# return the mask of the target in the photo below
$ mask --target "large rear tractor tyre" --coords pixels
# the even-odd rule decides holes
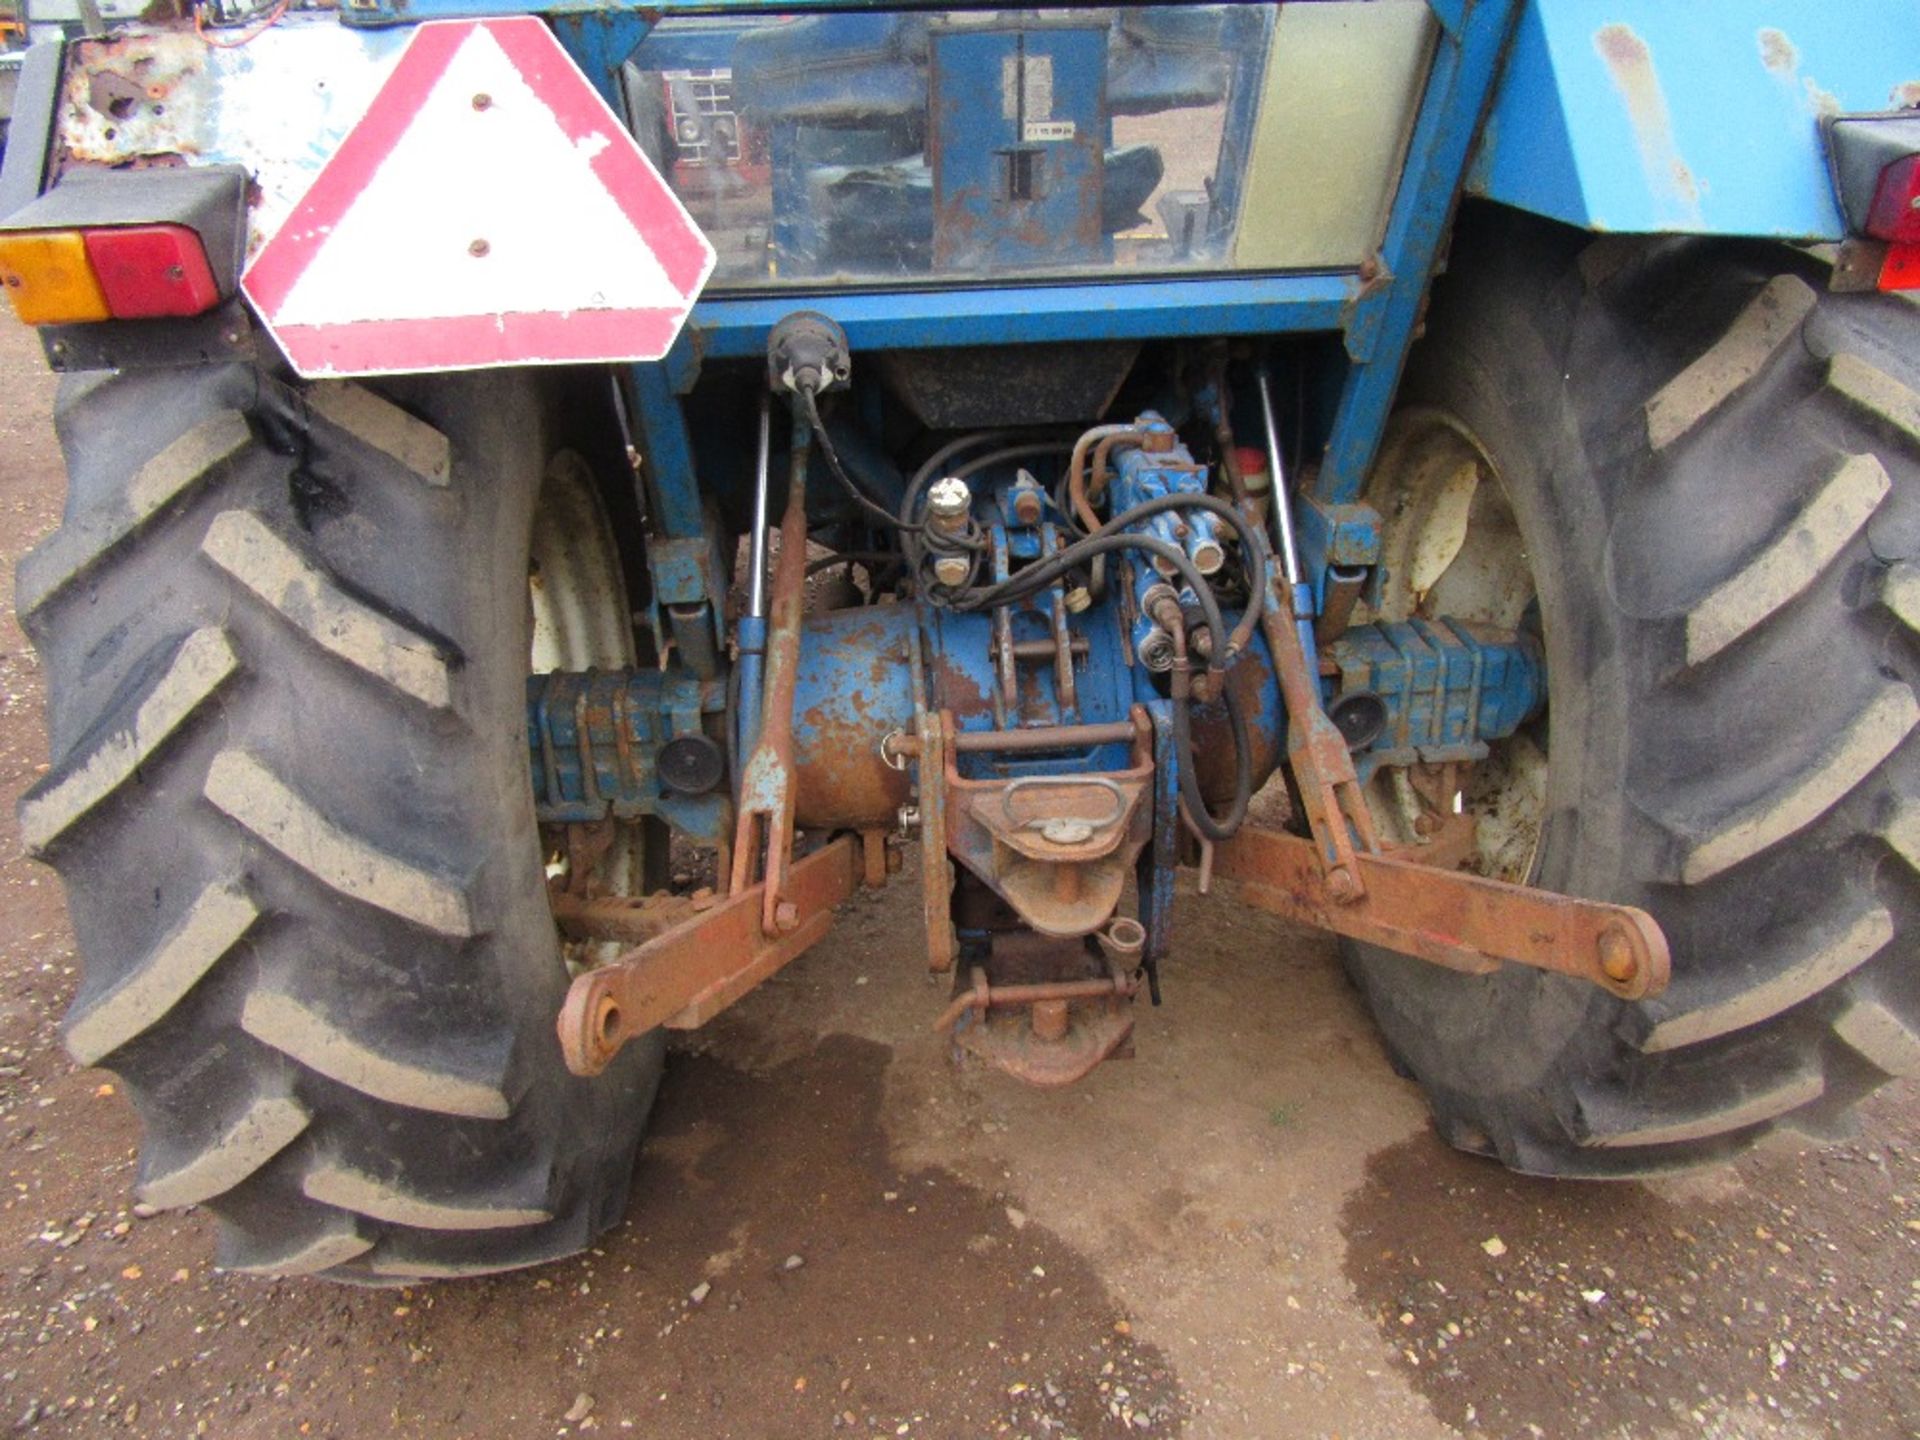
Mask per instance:
[[[143,1120],[138,1188],[156,1206],[206,1205],[220,1218],[219,1262],[229,1269],[377,1282],[502,1270],[576,1252],[621,1216],[636,1143],[662,1066],[658,1042],[634,1044],[592,1082],[566,1072],[553,1031],[569,974],[551,917],[526,755],[524,701],[537,610],[546,667],[630,662],[631,630],[592,622],[574,598],[530,605],[529,568],[542,569],[539,512],[579,513],[582,465],[558,446],[544,380],[519,373],[294,389],[241,367],[81,376],[64,382],[56,411],[70,482],[62,528],[18,567],[18,607],[47,673],[51,768],[20,805],[24,837],[63,877],[86,971],[63,1032],[75,1059],[119,1074]]]
[[[1370,492],[1387,527],[1383,614],[1441,613],[1541,628],[1551,688],[1546,718],[1498,750],[1463,796],[1481,819],[1480,869],[1565,892],[1645,906],[1673,943],[1673,983],[1657,1000],[1629,1006],[1592,987],[1521,967],[1469,978],[1376,950],[1354,949],[1350,960],[1392,1051],[1424,1087],[1448,1139],[1526,1172],[1603,1177],[1651,1173],[1732,1154],[1779,1125],[1833,1134],[1851,1105],[1891,1077],[1920,1072],[1920,751],[1913,740],[1920,609],[1920,308],[1895,297],[1828,294],[1824,266],[1786,247],[1708,241],[1592,239],[1484,208],[1464,214]]]

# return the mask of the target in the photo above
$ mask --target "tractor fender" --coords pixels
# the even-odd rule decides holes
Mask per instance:
[[[1676,5],[1660,0],[1528,0],[1467,181],[1469,192],[1593,231],[1693,233],[1837,242],[1846,232],[1829,177],[1823,127],[1832,117],[1920,107],[1920,6],[1913,0],[1856,0],[1842,7],[1817,0],[1772,0],[1746,5]]]

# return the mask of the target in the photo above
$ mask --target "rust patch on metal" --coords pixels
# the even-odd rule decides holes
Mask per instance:
[[[1248,825],[1216,849],[1216,874],[1238,883],[1241,900],[1286,918],[1467,973],[1489,973],[1505,962],[1518,963],[1588,981],[1627,1001],[1661,994],[1669,982],[1671,965],[1667,940],[1655,919],[1637,908],[1571,897],[1379,854],[1362,854],[1355,859],[1364,881],[1364,896],[1344,899],[1333,893],[1312,841]]]
[[[851,655],[864,664],[865,684],[855,684],[800,711],[796,716],[794,762],[796,824],[811,829],[889,827],[910,794],[908,775],[889,766],[879,753],[882,739],[911,725],[910,697],[903,688],[900,671],[909,663],[900,631],[883,606],[881,614],[847,625],[844,610],[809,620],[804,630],[802,667],[821,657]]]
[[[1824,118],[1842,114],[1843,107],[1838,97],[1820,86],[1810,77],[1803,80],[1803,85],[1808,105],[1816,115]]]
[[[1140,978],[1112,961],[1096,958],[1080,945],[1049,940],[1026,931],[996,936],[987,965],[972,967],[965,983],[956,986],[955,998],[934,1024],[935,1032],[951,1032],[957,1046],[1027,1083],[1050,1088],[1075,1083],[1108,1057],[1131,1054],[1132,1003]]]
[[[781,893],[790,924],[778,928],[762,923],[766,882],[742,888],[661,933],[609,965],[587,971],[572,982],[556,1025],[565,1063],[575,1075],[599,1074],[626,1042],[663,1024],[674,1029],[698,1028],[821,939],[832,925],[834,907],[853,893],[861,869],[853,836],[844,836],[790,866]]]
[[[1768,27],[1760,29],[1757,36],[1761,60],[1767,69],[1779,75],[1787,75],[1797,69],[1799,61],[1797,49],[1783,32],[1774,28]]]
[[[991,699],[959,664],[947,661],[942,650],[937,654],[932,667],[932,689],[935,708],[952,712],[956,717],[971,717],[986,713],[991,709]]]
[[[213,99],[204,46],[189,26],[79,43],[65,78],[59,130],[61,143],[55,170],[71,165],[152,163],[157,157],[182,157],[202,150]]]
[[[1623,102],[1650,189],[1666,221],[1697,224],[1699,217],[1699,190],[1693,174],[1680,155],[1673,133],[1672,118],[1649,46],[1629,25],[1616,22],[1601,27],[1595,34],[1596,47]]]

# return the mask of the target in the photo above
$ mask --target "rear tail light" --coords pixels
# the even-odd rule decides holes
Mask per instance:
[[[1834,117],[1825,128],[1835,191],[1848,235],[1841,245],[1842,261],[1835,270],[1836,289],[1920,290],[1920,111],[1909,109],[1884,113]]]
[[[1911,154],[1887,166],[1881,174],[1865,226],[1868,236],[1887,242],[1876,286],[1883,291],[1920,291],[1920,154]]]
[[[112,314],[87,255],[82,233],[74,232],[25,232],[0,235],[0,285],[4,285],[19,320],[30,325],[80,323],[110,319]]]
[[[1878,277],[1878,288],[1883,291],[1897,291],[1920,290],[1920,244],[1894,244],[1889,246]]]
[[[161,224],[85,231],[86,251],[113,316],[119,319],[201,315],[219,302],[219,291],[199,235],[183,225]]]
[[[86,323],[110,319],[141,319],[198,315],[214,307],[221,297],[200,235],[185,225],[163,224],[0,233],[0,279],[20,320],[31,325]]]
[[[1912,154],[1890,164],[1881,173],[1867,217],[1865,228],[1867,234],[1895,245],[1920,245],[1920,154]]]

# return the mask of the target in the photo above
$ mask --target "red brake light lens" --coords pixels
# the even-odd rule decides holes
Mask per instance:
[[[1894,244],[1889,246],[1877,281],[1878,288],[1883,291],[1920,291],[1920,243],[1914,244]]]
[[[1920,154],[1913,154],[1894,162],[1882,170],[1865,226],[1867,234],[1897,245],[1920,244]]]
[[[199,315],[217,305],[220,296],[199,235],[183,225],[162,224],[86,230],[84,236],[87,255],[114,319],[136,319]]]

